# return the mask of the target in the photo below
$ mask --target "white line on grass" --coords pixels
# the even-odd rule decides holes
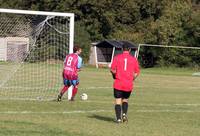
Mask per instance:
[[[161,103],[157,104],[153,103],[130,103],[129,101],[129,105],[143,106],[152,107],[167,107],[178,106],[176,107],[180,106],[195,107],[199,107],[200,105],[200,103],[181,103],[169,104]],[[31,98],[0,98],[0,100],[15,100],[28,101],[26,100],[37,101],[41,102],[46,101],[52,101],[56,100],[55,98],[51,99],[44,99],[40,98],[42,99],[36,98],[37,99]],[[114,101],[110,100],[111,101],[102,101],[92,100],[83,101],[86,103],[95,103],[110,104],[114,104]]]
[[[101,86],[97,87],[99,86],[94,87],[96,86],[92,87],[82,88],[79,89],[112,89],[112,87],[99,87]]]
[[[2,89],[7,89],[5,90],[10,89],[15,89],[28,90],[39,89],[44,90],[55,89],[59,89],[57,88],[51,88],[37,87],[33,87],[35,88],[31,87],[16,86],[11,87],[7,87],[1,86],[3,87],[0,87]],[[104,86],[105,87],[101,86],[94,86],[90,87],[83,87],[78,89],[90,90],[103,89],[113,89],[113,87],[110,87],[106,86],[108,87]],[[139,86],[137,85],[134,87],[139,88],[149,88],[149,86]],[[199,88],[198,86],[194,87],[194,86],[192,87],[186,87],[189,89],[199,89]],[[163,85],[162,88],[179,88],[181,87],[171,87],[167,86],[163,87]],[[150,88],[161,88],[161,87],[157,86],[153,86]]]
[[[135,112],[146,113],[199,113],[200,111],[184,110],[138,110]]]
[[[152,103],[144,104],[132,103],[133,105],[142,106],[159,106],[163,107],[161,106],[165,107],[176,106],[186,106],[190,107],[191,106],[192,107],[196,107],[200,106],[200,104],[184,103],[186,104],[150,104]]]
[[[147,104],[143,103],[130,103],[129,101],[129,105],[143,106],[154,107],[154,106],[157,107],[157,106],[164,107],[179,106],[186,106],[191,107],[189,106],[193,107],[197,107],[200,106],[200,103],[179,103],[171,104],[157,103],[159,104],[151,103],[145,103]],[[114,105],[114,101],[102,101],[92,100],[88,100],[84,102],[93,103],[102,103],[106,104],[107,102],[107,104],[111,103],[112,104],[113,103]]]
[[[113,112],[110,110],[92,110],[88,111],[82,110],[77,110],[73,111],[0,111],[0,114],[71,114],[86,113],[92,113],[107,112]]]
[[[28,90],[39,89],[44,90],[55,89],[59,89],[57,88],[51,88],[37,87],[32,88],[34,87],[26,87],[18,86],[14,86],[12,87],[0,87],[0,88],[5,89],[19,89]],[[81,89],[86,89],[90,90],[91,89],[110,89],[113,87],[105,87],[97,86],[95,87],[94,85],[93,87],[89,87],[85,88],[87,87],[83,88],[78,88]]]
[[[38,112],[32,111],[1,111],[0,114],[78,114],[93,113],[111,112],[115,112],[112,110],[93,110],[87,111],[81,110],[78,110],[74,111],[36,111]],[[134,112],[145,113],[199,113],[200,111],[184,110],[137,110]],[[133,110],[132,111],[133,113]]]

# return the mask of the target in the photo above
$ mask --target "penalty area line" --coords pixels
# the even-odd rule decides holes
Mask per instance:
[[[159,104],[151,103],[139,103],[129,102],[129,105],[141,106],[146,107],[144,106],[149,107],[178,107],[182,106],[193,107],[200,107],[200,103],[157,103]],[[104,101],[92,100],[88,100],[84,102],[91,103],[96,103],[111,104],[115,102],[113,101]]]
[[[0,111],[0,114],[76,114],[83,113],[81,114],[88,113],[94,113],[109,112],[113,112],[110,110],[92,110],[88,111],[84,110],[77,110],[73,111]]]
[[[77,110],[73,111],[0,111],[0,114],[12,114],[10,115],[17,114],[79,114],[94,113],[112,112],[114,111],[112,110],[92,110],[88,111],[80,110]],[[133,111],[135,110],[130,110],[130,112],[146,113],[200,113],[200,111],[186,110],[139,110]]]
[[[184,110],[138,110],[135,112],[144,113],[199,113],[200,111]]]

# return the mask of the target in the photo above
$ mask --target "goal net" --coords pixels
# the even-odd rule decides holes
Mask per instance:
[[[0,76],[0,99],[25,99],[29,100],[33,99],[42,99],[46,100],[55,98],[59,90],[62,85],[62,73],[63,61],[66,55],[67,54],[73,52],[74,17],[74,13],[43,12],[19,10],[0,9]]]

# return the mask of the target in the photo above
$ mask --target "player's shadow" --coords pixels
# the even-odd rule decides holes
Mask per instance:
[[[110,122],[114,122],[114,119],[110,117],[102,116],[95,114],[92,115],[87,117],[92,118],[94,118],[98,120],[106,121]]]

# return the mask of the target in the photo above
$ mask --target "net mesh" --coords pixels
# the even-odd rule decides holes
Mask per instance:
[[[0,49],[0,99],[51,99],[55,97],[62,83],[62,77],[61,77],[63,61],[65,56],[69,50],[69,17],[51,16],[38,15],[16,14],[0,13],[0,41],[1,39]]]

